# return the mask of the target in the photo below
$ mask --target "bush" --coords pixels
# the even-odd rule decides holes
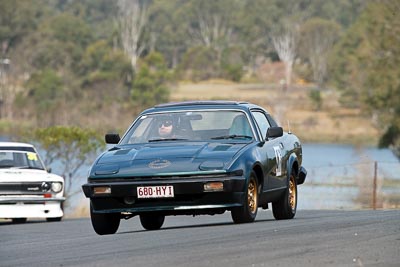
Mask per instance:
[[[217,53],[214,49],[205,47],[193,47],[186,52],[178,68],[178,75],[180,79],[191,80],[196,82],[209,79],[218,77],[218,70]]]
[[[242,65],[225,65],[223,69],[225,78],[231,80],[235,82],[239,82],[244,74],[243,67]]]
[[[309,96],[316,110],[320,110],[322,107],[322,99],[320,90],[316,89],[313,89],[309,92]]]
[[[163,57],[160,53],[153,52],[147,56],[141,61],[139,63],[139,70],[135,76],[133,84],[131,97],[133,102],[138,110],[140,110],[144,107],[148,107],[162,102],[166,102],[169,98],[169,89],[167,85],[171,80],[171,76],[168,71],[167,66]]]

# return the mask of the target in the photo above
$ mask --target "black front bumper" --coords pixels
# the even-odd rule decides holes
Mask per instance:
[[[241,176],[229,176],[231,177],[209,178],[177,178],[171,179],[167,178],[151,179],[95,179],[82,186],[85,196],[91,199],[91,205],[94,212],[103,213],[126,212],[136,215],[145,212],[158,212],[167,215],[190,214],[212,214],[219,213],[237,206],[241,206],[243,202],[245,183],[245,178]],[[138,198],[137,193],[137,187],[142,186],[164,186],[171,185],[174,187],[174,198],[156,198],[146,199]],[[205,192],[204,185],[209,182],[223,182],[223,191],[213,192]],[[112,189],[110,194],[95,195],[94,191],[94,187],[108,186]]]
[[[297,184],[299,185],[304,183],[307,175],[307,172],[305,168],[304,167],[300,167],[299,176],[298,174]]]

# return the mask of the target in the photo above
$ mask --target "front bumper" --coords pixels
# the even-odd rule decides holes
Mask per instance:
[[[31,196],[24,196],[20,197],[16,196],[0,196],[0,218],[5,218],[9,219],[16,218],[48,218],[63,217],[62,202],[66,199],[63,197],[59,197],[47,198]]]
[[[167,215],[190,214],[213,214],[222,212],[233,207],[241,206],[243,202],[245,182],[245,178],[241,176],[228,176],[230,177],[210,178],[176,178],[172,179],[166,178],[151,179],[153,178],[135,180],[131,179],[126,180],[122,179],[115,181],[109,179],[90,181],[82,186],[85,196],[91,199],[91,203],[93,212],[100,213],[107,213],[128,212],[135,215],[145,212],[159,212]],[[137,197],[137,187],[142,186],[167,186],[174,186],[174,198],[160,198],[142,199]],[[216,192],[208,192],[204,189],[204,185],[210,182],[223,182],[223,190]],[[94,192],[94,187],[107,186],[111,188],[111,194],[97,195]],[[125,200],[127,197],[132,203],[128,204]]]
[[[304,183],[307,175],[307,172],[305,168],[303,167],[301,167],[299,173],[297,181],[298,186],[299,185]]]

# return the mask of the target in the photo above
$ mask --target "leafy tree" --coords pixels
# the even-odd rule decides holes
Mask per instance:
[[[27,36],[24,40],[18,47],[14,57],[25,66],[23,72],[31,73],[35,71],[50,68],[61,72],[64,74],[74,74],[74,71],[77,70],[79,63],[86,48],[93,40],[90,29],[84,21],[78,18],[68,14],[61,14],[43,21],[38,27],[38,30]]]
[[[313,89],[311,90],[310,90],[308,95],[313,105],[315,110],[318,111],[321,109],[323,101],[321,95],[321,91],[317,89]]]
[[[219,64],[217,60],[217,52],[213,48],[209,48],[202,46],[197,46],[199,47],[194,47],[188,50],[183,57],[182,61],[177,70],[178,74],[181,79],[187,79],[195,81],[206,80],[206,79],[215,78],[219,76]]]
[[[95,125],[102,126],[132,111],[132,98],[139,109],[142,103],[148,104],[168,98],[167,82],[171,76],[168,69],[177,70],[181,78],[197,80],[219,77],[238,81],[243,74],[243,70],[256,70],[266,59],[277,60],[277,54],[273,48],[272,40],[274,30],[287,20],[301,21],[305,18],[318,17],[339,23],[345,30],[357,17],[359,12],[366,2],[362,0],[339,0],[335,1],[313,0],[220,0],[212,1],[182,0],[139,0],[141,4],[146,4],[148,19],[143,31],[139,45],[145,44],[145,48],[139,59],[143,67],[142,73],[133,77],[132,68],[128,68],[120,50],[115,18],[119,10],[117,1],[99,0],[39,0],[34,2],[26,0],[2,0],[0,4],[0,32],[1,52],[5,52],[11,63],[8,75],[11,90],[2,93],[7,94],[10,108],[8,114],[15,120],[28,120],[43,126],[54,124]],[[51,82],[49,70],[59,79],[60,89],[54,99],[50,97],[46,105],[58,107],[43,113],[29,98],[33,88],[25,88],[26,85],[33,86],[39,79],[56,85],[55,79]],[[154,52],[162,53],[166,68],[161,71],[145,65],[142,59]],[[12,102],[19,91],[18,103],[25,103],[22,110]],[[154,93],[157,88],[163,88],[159,94]],[[157,79],[163,80],[160,84]]]
[[[245,1],[243,8],[239,9],[239,18],[236,22],[238,26],[239,41],[238,45],[242,46],[247,57],[251,61],[262,55],[266,55],[274,50],[271,40],[271,33],[277,21],[282,15],[282,10],[277,4],[270,0],[255,0],[251,1]]]
[[[107,100],[118,100],[120,101],[129,97],[129,89],[132,83],[133,71],[129,60],[121,50],[114,49],[107,44],[107,42],[102,40],[95,43],[87,47],[82,59],[79,71],[83,78],[82,86],[88,98],[97,102],[107,102]]]
[[[144,107],[148,107],[162,102],[166,102],[169,97],[169,89],[167,85],[171,80],[171,76],[168,71],[165,61],[162,55],[159,53],[154,52],[149,54],[139,62],[139,70],[135,77],[133,84],[131,97],[134,104],[138,110],[142,110]]]
[[[56,9],[63,13],[67,13],[84,21],[90,28],[93,35],[95,39],[108,39],[113,31],[115,26],[112,22],[117,12],[117,6],[116,1],[102,0],[70,0],[66,1],[62,0],[57,0]]]
[[[313,71],[313,79],[317,84],[319,89],[322,89],[327,78],[328,72],[328,56],[334,44],[339,37],[340,27],[337,23],[319,18],[313,18],[306,21],[301,27],[300,40],[300,50],[303,56],[310,64]]]
[[[383,127],[384,133],[380,142],[380,146],[393,146],[397,151],[400,156],[400,70],[398,66],[400,66],[400,17],[397,15],[400,11],[400,5],[398,1],[392,0],[386,0],[379,3],[371,3],[368,9],[366,9],[366,15],[372,15],[375,19],[370,22],[365,30],[369,39],[373,52],[370,56],[370,61],[366,68],[366,79],[364,85],[365,95],[364,100],[369,111],[374,114],[379,118],[379,125]]]
[[[0,54],[7,54],[8,50],[18,44],[26,35],[35,30],[43,15],[49,12],[49,6],[46,5],[46,1],[42,0],[34,2],[27,0],[21,0],[17,1],[11,0],[1,0],[0,5]]]
[[[35,110],[36,119],[39,125],[48,125],[54,123],[60,101],[63,99],[64,93],[64,85],[60,76],[53,70],[49,69],[45,69],[45,70],[34,73],[26,83],[27,91],[19,93],[17,96],[16,104],[21,111],[31,110]]]
[[[224,50],[222,56],[221,62],[222,72],[222,76],[227,79],[237,82],[239,82],[244,74],[244,63],[242,49],[239,47],[231,47],[229,48]]]
[[[343,90],[345,95],[352,95],[352,101],[358,102],[361,107],[375,118],[378,126],[382,129],[383,136],[379,145],[386,146],[394,146],[400,153],[400,97],[400,68],[400,48],[399,44],[400,28],[400,17],[396,15],[400,10],[399,2],[392,0],[379,1],[369,2],[366,8],[338,45],[332,60],[333,64],[332,70],[335,84]]]
[[[183,54],[188,48],[190,41],[187,34],[190,24],[187,20],[186,9],[187,0],[173,0],[169,1],[159,0],[154,0],[152,4],[149,7],[149,22],[146,33],[149,44],[148,48],[149,52],[157,51],[163,54],[168,66],[173,69],[177,68],[180,60]]]
[[[349,27],[357,18],[360,13],[363,9],[368,1],[362,0],[337,0],[333,1],[319,0],[314,0],[310,1],[306,0],[301,3],[306,13],[308,13],[308,17],[318,17],[330,21],[335,22],[345,28]]]
[[[90,164],[100,149],[104,149],[105,147],[104,141],[99,136],[97,132],[77,127],[55,126],[45,128],[39,128],[35,130],[32,137],[33,141],[39,144],[39,147],[45,151],[44,157],[45,165],[50,166],[56,162],[56,160],[61,162],[61,175],[64,177],[66,186],[65,191],[68,197],[78,192],[72,192],[72,185],[78,181],[80,177],[76,175],[85,164]]]
[[[100,40],[88,46],[83,55],[80,68],[82,72],[79,74],[86,75],[94,71],[105,72],[110,72],[110,76],[116,79],[120,79],[125,80],[130,79],[126,76],[132,76],[132,69],[129,64],[129,60],[123,58],[123,54],[122,50],[114,49],[107,44],[105,40]]]

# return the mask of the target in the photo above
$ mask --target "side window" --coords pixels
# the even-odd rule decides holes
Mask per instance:
[[[264,113],[263,113],[259,111],[252,111],[252,113],[255,119],[261,133],[263,138],[267,137],[266,136],[267,131],[270,126],[270,125]]]
[[[271,126],[273,127],[277,127],[278,125],[274,119],[272,118],[270,114],[268,114],[266,115],[268,119]]]

